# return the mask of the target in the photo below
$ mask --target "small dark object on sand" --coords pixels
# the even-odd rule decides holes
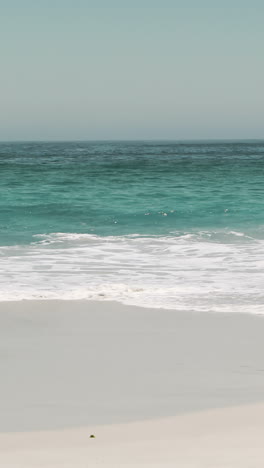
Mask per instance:
[[[91,436],[90,434],[90,438],[95,438],[95,435],[92,434]]]

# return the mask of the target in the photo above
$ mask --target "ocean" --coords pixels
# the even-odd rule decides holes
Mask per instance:
[[[264,313],[264,141],[176,142],[106,142],[0,143],[0,300],[55,299],[115,300],[127,304],[203,312],[231,312]]]

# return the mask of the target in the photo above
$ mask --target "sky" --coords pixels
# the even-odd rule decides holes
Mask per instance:
[[[120,1],[58,0],[0,0],[0,40],[1,62],[0,85],[0,140],[50,140],[161,139],[253,139],[264,138],[264,62],[263,55],[264,33],[264,2],[239,0],[235,1],[163,0]]]

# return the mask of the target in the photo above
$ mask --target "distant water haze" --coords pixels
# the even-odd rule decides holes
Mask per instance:
[[[264,35],[263,28],[264,5],[259,2],[252,2],[250,7],[244,2],[222,2],[218,7],[215,2],[201,1],[198,6],[194,0],[185,3],[178,1],[156,2],[133,2],[133,7],[117,1],[101,2],[95,7],[94,2],[63,0],[40,2],[14,0],[1,2],[0,41],[2,49],[0,95],[1,108],[0,123],[0,140],[9,140],[166,139],[262,138],[264,117],[263,86],[264,77],[263,50]]]

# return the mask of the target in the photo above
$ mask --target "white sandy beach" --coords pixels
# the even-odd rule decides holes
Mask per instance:
[[[214,410],[179,416],[173,418],[109,426],[88,427],[67,430],[0,435],[1,466],[16,468],[35,468],[42,467],[55,468],[59,467],[70,468],[78,468],[107,466],[113,468],[126,466],[133,467],[158,467],[205,468],[231,468],[235,467],[244,468],[252,468],[263,467],[264,453],[263,435],[264,425],[264,405],[255,405],[228,409]],[[92,430],[96,436],[94,440],[89,438]]]
[[[100,466],[166,466],[195,468],[224,467],[255,468],[264,466],[263,434],[264,430],[264,376],[263,353],[264,319],[259,316],[244,315],[179,313],[167,310],[145,309],[104,302],[52,301],[0,303],[0,372],[1,378],[0,397],[0,466],[17,468],[54,467],[74,468]],[[96,435],[95,439],[89,439],[91,433]]]

